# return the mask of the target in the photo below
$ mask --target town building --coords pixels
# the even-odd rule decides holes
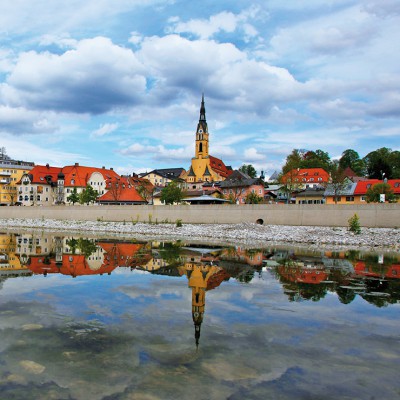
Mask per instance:
[[[78,195],[89,185],[101,195],[107,191],[106,182],[112,179],[120,178],[118,174],[111,169],[80,166],[78,162],[73,165],[62,167],[53,167],[48,164],[44,165],[37,165],[28,172],[24,173],[17,184],[18,190],[18,200],[21,204],[26,206],[35,205],[69,204],[68,197],[73,193],[75,188]]]
[[[2,148],[0,152],[0,205],[13,205],[18,202],[18,193],[17,184],[20,180],[23,174],[28,173],[34,166],[33,162],[22,161],[18,160],[14,160],[5,154],[4,148]]]
[[[185,173],[185,168],[168,168],[166,169],[156,169],[144,174],[140,174],[140,178],[147,179],[153,185],[159,187],[163,187],[167,186],[170,182],[179,180],[183,180]]]
[[[329,173],[322,168],[299,168],[291,170],[282,176],[281,181],[282,184],[289,185],[293,186],[296,189],[302,190],[308,188],[315,188],[319,186],[325,186],[329,183],[330,179]]]
[[[226,179],[232,172],[232,168],[230,166],[226,166],[222,160],[209,154],[209,133],[206,118],[205,104],[203,94],[201,103],[199,120],[196,131],[195,140],[195,155],[192,159],[190,168],[183,177],[188,184],[188,188],[196,190],[199,189],[198,183],[222,181]]]
[[[238,170],[234,170],[227,179],[218,183],[218,186],[225,198],[237,204],[246,204],[246,198],[252,193],[262,198],[262,201],[264,201],[265,190],[265,186],[264,181],[260,178],[251,178],[246,174]]]

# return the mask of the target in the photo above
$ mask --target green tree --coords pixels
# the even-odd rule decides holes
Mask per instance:
[[[79,194],[79,200],[80,204],[85,204],[89,205],[91,203],[96,201],[98,197],[98,193],[97,190],[94,190],[93,187],[88,184],[87,184],[86,188]]]
[[[349,167],[353,171],[359,176],[364,176],[365,174],[365,165],[364,160],[360,159],[359,155],[356,151],[351,149],[348,149],[343,152],[341,157],[339,161],[339,165],[342,170],[344,170]]]
[[[367,173],[370,179],[381,179],[385,178],[390,179],[394,178],[394,171],[397,171],[400,167],[399,165],[392,165],[392,162],[395,161],[400,162],[400,156],[398,159],[397,154],[393,155],[391,149],[384,147],[367,154],[363,159],[366,165]]]
[[[136,189],[140,196],[148,203],[154,204],[153,203],[153,196],[156,188],[150,181],[146,180],[142,180],[136,187]]]
[[[397,200],[392,188],[389,184],[385,183],[377,183],[368,189],[366,195],[366,201],[369,203],[375,203],[380,202],[380,196],[381,194],[385,194],[385,200],[389,202],[396,202]]]
[[[248,165],[244,164],[239,168],[239,172],[240,171],[246,174],[251,178],[256,178],[257,176],[257,172],[253,165],[249,164]]]
[[[328,153],[319,149],[315,151],[309,151],[305,153],[301,162],[300,167],[301,168],[322,168],[326,171],[329,171],[331,163],[330,157]]]
[[[169,204],[180,203],[184,197],[184,192],[178,182],[174,181],[171,181],[167,186],[162,189],[161,194],[161,201],[165,203],[165,204]]]
[[[72,203],[73,205],[78,202],[80,198],[76,188],[74,188],[71,193],[67,198],[67,201]]]
[[[287,156],[285,164],[282,168],[282,173],[285,174],[294,169],[300,168],[301,166],[302,158],[302,154],[300,150],[298,149],[294,149],[291,154]]]
[[[263,202],[263,197],[257,195],[257,194],[253,192],[246,194],[246,204],[259,204]]]

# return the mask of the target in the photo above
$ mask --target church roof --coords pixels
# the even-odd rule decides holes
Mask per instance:
[[[232,170],[229,170],[222,160],[213,156],[210,155],[209,157],[210,161],[210,165],[213,170],[223,177],[226,178],[232,173]]]

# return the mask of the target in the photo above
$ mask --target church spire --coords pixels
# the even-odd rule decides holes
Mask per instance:
[[[202,98],[200,110],[200,116],[199,121],[203,121],[206,122],[205,108],[204,99],[204,92],[202,95]]]

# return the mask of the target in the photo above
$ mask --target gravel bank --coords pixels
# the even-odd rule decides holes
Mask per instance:
[[[248,223],[236,224],[184,224],[180,228],[173,224],[149,224],[145,223],[88,221],[68,221],[33,219],[1,219],[0,224],[0,229],[5,230],[28,229],[36,229],[69,233],[75,233],[91,235],[116,236],[147,240],[152,239],[188,239],[210,243],[243,244],[251,245],[286,244],[295,244],[316,247],[334,247],[382,249],[395,251],[400,250],[400,229],[380,228],[362,228],[361,234],[356,235],[343,228],[299,226],[261,225]]]

